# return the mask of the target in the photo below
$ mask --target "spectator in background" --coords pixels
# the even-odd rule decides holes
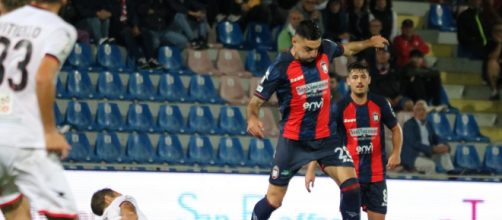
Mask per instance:
[[[90,34],[93,42],[97,44],[101,44],[108,41],[114,39],[109,39],[110,19],[112,15],[112,4],[111,0],[73,0],[74,6],[78,14],[78,16],[81,20],[78,22],[77,26],[86,29]]]
[[[402,23],[401,31],[401,35],[397,36],[394,40],[394,46],[396,58],[396,64],[398,68],[401,68],[408,64],[410,59],[409,55],[412,50],[417,50],[426,55],[429,51],[429,47],[419,35],[415,34],[413,21],[409,19],[405,19]]]
[[[392,9],[392,0],[370,0],[370,9],[371,13],[370,16],[370,20],[377,19],[382,23],[382,28],[381,35],[387,39],[392,39],[397,36],[398,25],[397,22],[397,15]]]
[[[318,1],[316,0],[300,0],[296,6],[295,8],[303,13],[304,19],[307,20],[314,20],[321,30],[321,33],[324,33],[324,27],[321,12],[317,9],[316,8]]]
[[[370,91],[374,93],[385,97],[389,99],[392,104],[399,101],[395,99],[399,99],[401,98],[400,94],[399,75],[398,71],[391,65],[390,60],[391,55],[389,51],[385,50],[377,50],[375,53],[375,59],[376,63],[370,66],[370,74],[371,78]]]
[[[492,31],[492,40],[489,41],[486,47],[487,57],[484,64],[486,68],[485,74],[487,79],[492,90],[492,92],[489,98],[491,100],[500,100],[500,86],[502,83],[501,73],[502,53],[502,23],[498,23],[493,26]]]
[[[207,17],[207,5],[204,1],[200,0],[193,0],[189,1],[184,1],[184,5],[186,9],[186,12],[189,29],[185,30],[187,37],[192,40],[191,46],[201,48],[199,49],[207,48],[207,41],[209,30],[209,25]]]
[[[338,88],[340,79],[337,73],[335,72],[329,72],[329,81],[331,97],[331,103],[334,104],[340,100],[345,94],[341,94]]]
[[[413,113],[414,117],[405,122],[403,128],[403,134],[404,142],[401,154],[402,160],[401,164],[408,170],[414,170],[428,174],[432,174],[436,173],[436,166],[440,166],[448,173],[454,173],[454,167],[449,153],[450,148],[447,142],[442,141],[436,133],[430,123],[427,122],[427,103],[423,100],[418,100],[413,109]]]
[[[358,60],[365,60],[368,64],[371,67],[376,65],[375,56],[376,58],[376,50],[373,48],[369,48],[356,55]],[[371,36],[374,36],[381,35],[382,28],[382,24],[378,19],[374,19],[370,21],[369,26],[369,31]],[[390,48],[390,44],[385,47]]]
[[[457,21],[457,36],[459,44],[458,53],[459,56],[474,59],[482,59],[484,54],[484,49],[488,42],[487,35],[488,31],[490,27],[486,26],[487,22],[482,15],[482,0],[470,0],[470,4],[469,8],[464,11],[458,16]]]
[[[288,52],[292,45],[292,38],[295,34],[296,33],[296,29],[301,21],[303,21],[304,17],[302,12],[296,9],[293,9],[289,11],[288,21],[287,23],[279,34],[277,42],[278,46],[278,52]]]
[[[441,80],[439,71],[426,67],[424,57],[422,52],[418,50],[414,50],[409,54],[410,59],[409,63],[403,69],[401,74],[402,80],[401,86],[404,91],[404,95],[411,98],[415,102],[418,100],[432,101],[432,105],[438,108],[442,108],[440,97],[441,85]]]
[[[350,0],[348,5],[349,23],[349,32],[351,35],[351,40],[354,41],[363,40],[369,38],[369,14],[365,0]]]
[[[350,38],[350,34],[348,32],[348,14],[342,9],[341,0],[329,0],[326,8],[322,12],[322,19],[324,23],[324,37],[332,40],[336,42],[348,42]]]

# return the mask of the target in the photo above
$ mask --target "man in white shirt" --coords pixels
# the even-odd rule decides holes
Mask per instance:
[[[127,195],[123,195],[109,188],[104,188],[94,193],[91,200],[91,208],[94,214],[101,216],[103,220],[147,220],[144,214],[140,211],[136,201],[132,196]]]
[[[67,0],[35,0],[31,5],[23,6],[0,17],[0,208],[7,220],[30,219],[30,205],[41,214],[45,215],[49,220],[58,219],[77,219],[77,211],[71,191],[64,176],[64,172],[58,157],[65,158],[71,148],[63,136],[58,131],[55,124],[53,107],[55,98],[55,81],[60,68],[73,48],[76,40],[76,29],[57,16],[59,9],[65,4]]]

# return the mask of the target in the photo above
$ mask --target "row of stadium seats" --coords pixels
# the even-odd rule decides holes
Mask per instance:
[[[202,165],[254,166],[265,167],[270,167],[273,155],[273,147],[269,139],[258,140],[254,138],[250,140],[247,153],[245,152],[239,139],[235,137],[220,137],[218,147],[216,151],[207,136],[191,135],[187,147],[183,147],[177,135],[168,135],[164,134],[159,137],[155,149],[146,133],[139,133],[133,132],[128,134],[125,148],[122,148],[116,133],[112,132],[109,133],[103,132],[98,133],[95,144],[91,145],[86,135],[81,132],[69,132],[64,135],[68,141],[72,146],[72,149],[66,161],[72,162],[141,163],[197,164]]]
[[[212,134],[246,135],[246,123],[242,114],[239,108],[234,106],[223,106],[219,107],[218,119],[214,118],[209,106],[191,105],[187,116],[183,117],[180,108],[176,105],[160,105],[158,113],[154,116],[147,104],[129,103],[127,111],[127,115],[123,116],[117,103],[101,102],[98,103],[94,118],[88,103],[80,101],[70,101],[67,105],[64,118],[57,105],[55,107],[56,120],[59,125],[69,125],[74,129],[81,131],[132,131],[156,133],[162,132],[177,133],[183,134],[187,133]],[[270,108],[262,108],[260,115],[264,123],[266,135],[273,137],[278,136],[278,126]]]
[[[152,70],[147,71],[150,73],[162,72],[164,71],[175,74],[188,75],[199,74],[222,75],[233,75],[241,77],[263,76],[266,70],[271,63],[270,57],[267,51],[257,49],[248,51],[244,65],[238,51],[234,49],[219,49],[216,64],[216,68],[211,59],[208,50],[188,50],[186,63],[182,56],[180,50],[175,47],[164,46],[159,49],[158,54],[158,60],[163,69],[158,71]],[[79,70],[100,71],[107,70],[123,72],[130,72],[135,70],[134,62],[126,59],[126,54],[121,51],[120,47],[114,44],[102,44],[98,46],[95,57],[93,51],[91,44],[77,43],[68,58],[62,70],[70,71],[75,69]]]
[[[431,112],[428,116],[428,121],[432,124],[434,129],[438,136],[447,141],[454,141],[477,142],[490,142],[489,138],[481,134],[478,124],[473,114],[469,113],[457,113],[455,117],[454,128],[452,129],[449,122],[447,117],[447,113],[443,112]]]
[[[478,153],[474,145],[470,144],[459,144],[456,148],[454,155],[454,164],[456,167],[469,172],[476,173],[486,173],[486,172],[498,174],[502,174],[502,145],[496,146],[488,145],[485,150],[483,161],[481,161]]]

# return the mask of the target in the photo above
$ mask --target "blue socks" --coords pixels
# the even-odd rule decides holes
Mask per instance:
[[[341,196],[340,209],[342,216],[343,220],[360,220],[361,193],[359,184],[358,179],[354,178],[350,178],[344,182],[340,186]]]
[[[251,220],[268,220],[270,217],[273,211],[277,209],[277,207],[273,207],[268,201],[266,197],[265,197],[255,204],[253,211]]]

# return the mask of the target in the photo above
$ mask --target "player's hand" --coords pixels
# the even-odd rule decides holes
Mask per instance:
[[[56,130],[52,132],[45,133],[46,148],[48,152],[52,152],[57,154],[59,155],[61,159],[65,159],[67,157],[70,150],[70,146],[63,135],[61,134]]]
[[[310,193],[311,191],[311,187],[313,190],[315,179],[315,171],[307,170],[306,174],[305,175],[305,184],[306,190]]]
[[[387,165],[387,167],[390,171],[391,170],[395,168],[400,165],[401,161],[400,155],[392,154],[391,153],[391,157],[390,155]]]
[[[369,40],[370,44],[374,47],[379,48],[383,48],[389,44],[388,40],[383,37],[379,35],[375,35],[377,36],[372,36]]]
[[[247,128],[247,132],[251,135],[258,138],[263,139],[264,137],[264,128],[262,122],[257,118],[250,118],[247,123],[248,124]]]

